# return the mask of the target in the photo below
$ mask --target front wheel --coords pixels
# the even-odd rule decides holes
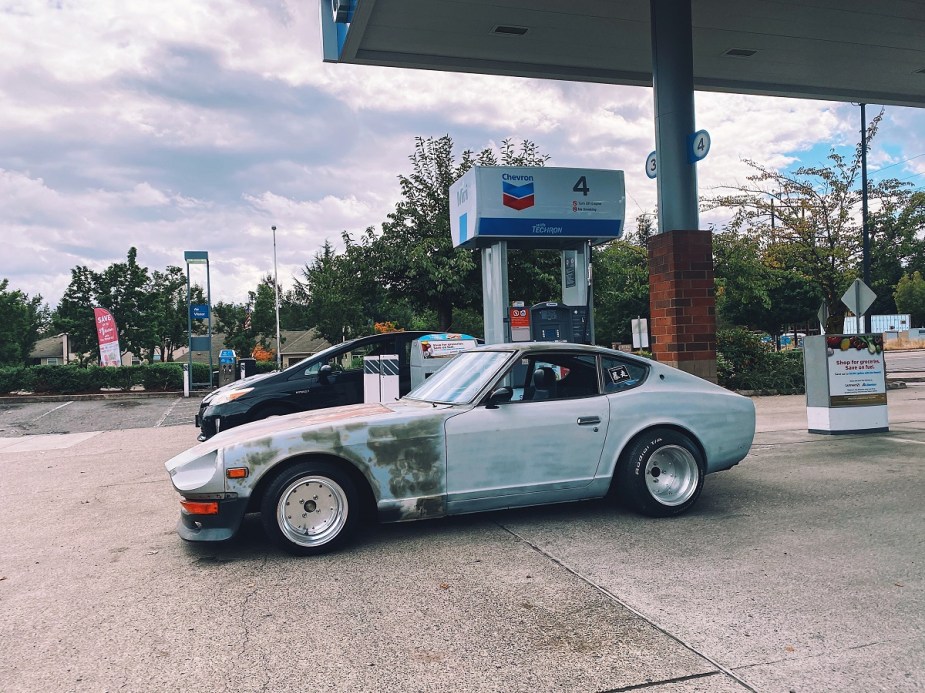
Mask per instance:
[[[347,540],[355,527],[359,513],[359,498],[354,484],[349,476],[335,465],[323,461],[299,463],[280,475],[268,488],[261,505],[261,519],[268,536],[287,551],[299,555],[316,555],[335,549]]]
[[[701,493],[704,480],[704,464],[699,449],[687,436],[671,429],[653,429],[637,439],[628,449],[619,464],[617,481],[619,494],[626,503],[639,512],[650,516],[661,517],[681,514],[693,505]]]

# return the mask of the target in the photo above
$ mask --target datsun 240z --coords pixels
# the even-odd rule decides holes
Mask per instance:
[[[181,496],[180,537],[193,541],[222,541],[235,535],[246,513],[259,512],[267,535],[288,551],[302,555],[319,554],[341,545],[357,530],[359,518],[370,512],[383,523],[606,497],[611,491],[632,508],[650,516],[673,516],[690,509],[700,494],[707,474],[731,468],[748,454],[755,432],[755,409],[752,401],[687,373],[656,362],[604,348],[561,343],[497,344],[462,353],[402,399],[394,402],[359,404],[271,418],[224,431],[165,463],[174,487]]]

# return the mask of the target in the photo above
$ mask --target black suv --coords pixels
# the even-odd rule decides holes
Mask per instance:
[[[364,397],[363,374],[363,357],[370,356],[397,354],[399,358],[399,389],[401,397],[411,390],[410,358],[412,341],[433,332],[408,331],[374,335],[345,342],[329,348],[281,371],[252,376],[215,390],[203,399],[195,423],[200,429],[199,441],[204,441],[222,430],[271,416],[343,405],[362,403]]]

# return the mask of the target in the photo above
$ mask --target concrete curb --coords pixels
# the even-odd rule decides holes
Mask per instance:
[[[179,391],[167,391],[163,392],[122,392],[78,394],[30,395],[6,395],[0,396],[0,405],[7,403],[30,403],[80,401],[105,400],[123,400],[157,398],[182,397],[183,393]],[[205,395],[207,391],[191,392],[189,397],[199,399]]]

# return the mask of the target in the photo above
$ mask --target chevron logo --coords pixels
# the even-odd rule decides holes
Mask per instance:
[[[511,183],[502,181],[502,201],[504,206],[514,209],[519,211],[534,206],[535,202],[533,182],[522,185],[515,185]]]

